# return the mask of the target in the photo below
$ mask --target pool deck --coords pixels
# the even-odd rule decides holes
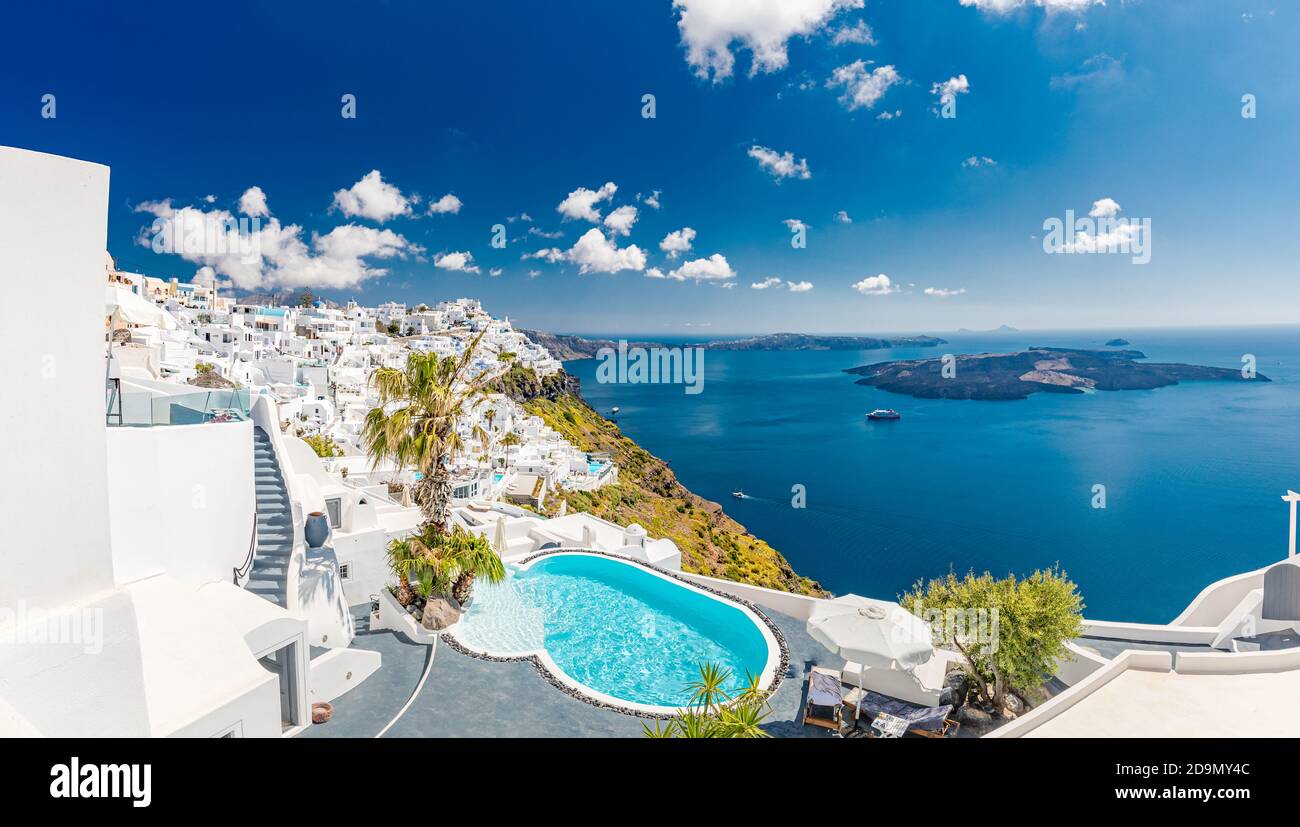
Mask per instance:
[[[529,662],[491,662],[467,656],[440,642],[436,645],[429,677],[408,710],[390,728],[384,737],[641,737],[646,719],[598,707],[568,696],[547,682]],[[413,643],[395,632],[368,630],[368,605],[353,607],[358,632],[352,646],[381,652],[384,665],[361,685],[333,701],[335,713],[331,722],[310,727],[298,737],[375,737],[411,698],[426,667],[430,647]],[[773,712],[764,728],[775,737],[834,737],[829,731],[800,724],[807,670],[816,665],[838,668],[843,664],[804,632],[804,622],[770,611],[766,612],[785,636],[790,654],[788,671],[771,701]]]

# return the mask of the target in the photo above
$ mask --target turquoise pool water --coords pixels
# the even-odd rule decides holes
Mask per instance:
[[[494,482],[500,482],[504,478],[504,474],[500,473],[494,473]]]
[[[603,463],[589,462],[588,467],[590,475],[598,475],[603,469],[605,467]]]
[[[561,670],[578,683],[616,699],[655,706],[679,706],[689,701],[688,683],[698,677],[699,664],[713,661],[731,670],[738,685],[748,673],[760,676],[768,665],[769,645],[755,620],[743,609],[656,575],[639,566],[600,556],[563,554],[541,558],[524,570],[512,566],[503,584],[476,583],[474,601],[456,629],[456,636],[469,647],[494,654],[521,654],[545,650]]]

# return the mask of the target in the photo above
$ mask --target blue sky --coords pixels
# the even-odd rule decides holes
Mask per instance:
[[[1280,0],[1093,2],[1086,0],[640,0],[634,3],[308,4],[134,5],[130,11],[50,2],[8,9],[0,61],[0,143],[98,161],[113,168],[108,247],[125,269],[189,280],[202,265],[248,289],[305,286],[337,300],[428,302],[467,294],[522,324],[564,331],[668,333],[941,331],[1011,324],[1022,328],[1295,322],[1300,302],[1297,219],[1300,7]],[[250,264],[214,254],[160,255],[138,241],[158,217],[164,227],[262,207],[252,187],[264,195],[262,258]],[[1047,255],[1041,241],[1045,219],[1097,210],[1151,223],[1151,261],[1141,265],[1119,254]],[[957,118],[939,118],[935,83],[956,87]],[[694,231],[689,249],[670,257],[660,244],[685,227]],[[631,228],[603,222],[621,206],[637,209]],[[806,248],[792,248],[789,219],[806,223]],[[1242,118],[1242,95],[1255,95],[1258,117]],[[344,93],[356,95],[356,118],[340,115]],[[56,118],[41,118],[44,94],[55,95]],[[656,118],[641,117],[646,93],[655,95]],[[506,226],[506,247],[491,246],[495,224]]]

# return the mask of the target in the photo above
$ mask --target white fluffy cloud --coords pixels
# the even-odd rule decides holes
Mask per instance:
[[[708,257],[687,261],[667,275],[673,278],[703,280],[721,280],[734,278],[736,274],[723,255],[716,253]]]
[[[693,228],[685,227],[679,230],[668,233],[660,243],[659,248],[671,259],[675,259],[683,253],[690,251],[697,234]]]
[[[845,210],[838,210],[834,216],[834,222],[842,224],[853,224],[852,219]]]
[[[862,8],[864,0],[674,0],[673,7],[679,13],[678,26],[687,61],[699,77],[720,81],[733,75],[735,60],[731,44],[739,42],[739,48],[749,49],[752,57],[749,75],[781,70],[788,64],[787,43],[793,37],[811,35],[821,30],[843,10]]]
[[[617,191],[617,186],[612,182],[607,182],[595,192],[584,187],[580,187],[570,193],[556,208],[567,220],[584,220],[597,224],[601,222],[601,212],[595,207],[598,203],[611,199]]]
[[[975,168],[991,166],[996,166],[997,162],[992,158],[985,156],[970,156],[962,161],[962,168]]]
[[[1096,234],[1083,230],[1076,231],[1073,242],[1065,244],[1063,248],[1066,252],[1079,253],[1111,252],[1124,249],[1142,240],[1142,223],[1137,221],[1109,221],[1116,218],[1121,210],[1120,204],[1112,198],[1107,197],[1095,200],[1089,214],[1090,218],[1100,219]]]
[[[247,290],[275,287],[345,288],[388,274],[388,269],[372,266],[369,260],[403,259],[423,253],[423,248],[395,232],[352,224],[338,226],[324,234],[314,233],[305,241],[301,225],[283,225],[275,216],[240,219],[226,210],[207,210],[191,206],[175,208],[169,200],[141,203],[135,210],[154,215],[154,221],[137,235],[137,242],[160,253],[172,253],[226,278],[238,289]]]
[[[928,287],[923,291],[926,295],[938,297],[949,297],[959,295],[966,293],[966,288],[951,289]]]
[[[792,293],[799,293],[811,291],[813,288],[813,283],[806,281],[801,281],[797,282],[789,281],[785,281],[777,277],[769,277],[762,281],[749,284],[751,289],[762,290],[784,286]]]
[[[578,265],[580,273],[615,273],[625,270],[642,271],[646,264],[646,255],[636,244],[620,249],[597,228],[592,228],[581,237],[566,254],[567,260]]]
[[[893,65],[880,66],[868,71],[866,61],[860,59],[852,63],[836,68],[826,83],[827,88],[843,87],[844,91],[839,100],[850,111],[861,108],[872,109],[891,87],[902,82],[902,78]]]
[[[648,278],[666,280],[684,281],[686,277],[671,273],[666,273],[661,269],[657,267],[647,268],[644,275]]]
[[[754,145],[748,151],[748,156],[758,161],[760,168],[767,172],[777,179],[789,178],[810,179],[811,174],[806,158],[796,161],[792,152],[788,151],[781,153],[766,147]]]
[[[895,286],[889,277],[883,273],[876,276],[867,277],[854,284],[852,288],[865,295],[883,295],[898,292],[899,288]]]
[[[525,253],[521,255],[521,260],[528,260],[532,259],[541,260],[551,263],[558,263],[567,260],[567,256],[566,251],[555,247],[535,251],[530,253]]]
[[[973,7],[985,12],[996,14],[1009,14],[1017,9],[1027,5],[1044,8],[1048,13],[1061,12],[1080,12],[1093,5],[1105,5],[1105,0],[959,0],[962,6]]]
[[[624,270],[644,271],[647,258],[645,252],[634,244],[621,249],[598,228],[590,228],[568,251],[553,247],[524,254],[521,258],[525,260],[534,259],[554,263],[568,262],[579,265],[580,273],[615,273]]]
[[[603,223],[615,235],[628,236],[638,217],[638,210],[635,206],[626,205],[617,208],[609,213]]]
[[[345,216],[367,218],[381,223],[396,216],[410,214],[411,202],[397,187],[384,181],[379,170],[375,169],[365,175],[349,189],[335,191],[334,196],[333,207],[339,209]]]
[[[1090,217],[1097,218],[1109,218],[1118,214],[1122,208],[1113,198],[1105,197],[1094,202],[1089,214]]]
[[[259,186],[252,186],[243,193],[239,202],[239,212],[252,217],[264,217],[270,215],[264,191]],[[208,203],[213,203],[215,199],[210,196],[204,200]]]
[[[448,193],[435,201],[431,202],[428,207],[428,214],[458,214],[464,204],[459,198],[452,194]]]
[[[844,25],[836,29],[832,37],[832,44],[837,45],[849,44],[868,45],[876,45],[873,32],[865,21],[859,19],[853,26]]]
[[[437,255],[434,260],[434,265],[439,268],[452,271],[475,273],[480,272],[480,268],[473,263],[472,253],[460,251],[454,251]]]
[[[941,97],[947,95],[968,94],[971,86],[968,79],[965,74],[960,74],[952,77],[945,81],[932,84],[931,90],[931,94]]]
[[[661,207],[660,197],[663,191],[659,190],[655,190],[643,199],[639,192],[637,196],[637,201],[643,201],[644,204],[658,211]]]

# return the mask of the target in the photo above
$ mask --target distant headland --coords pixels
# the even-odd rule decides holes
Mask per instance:
[[[887,362],[846,369],[846,373],[862,376],[856,383],[921,398],[996,400],[1024,399],[1037,392],[1080,393],[1090,390],[1119,390],[1152,389],[1176,384],[1181,381],[1271,381],[1260,373],[1248,380],[1240,370],[1182,364],[1137,362],[1147,356],[1138,350],[1077,350],[1042,347],[1014,353],[958,355],[945,362],[944,358]]]
[[[879,337],[777,333],[734,339],[699,342],[695,346],[718,351],[801,351],[824,350],[870,350],[903,347],[932,347],[947,343],[943,339],[930,336]],[[520,332],[547,349],[554,357],[563,361],[593,358],[601,348],[618,346],[618,341],[521,329]],[[630,347],[663,347],[663,343],[647,342],[629,342]]]

